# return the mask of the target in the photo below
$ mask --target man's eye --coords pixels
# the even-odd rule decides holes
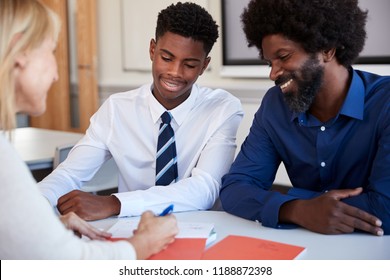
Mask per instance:
[[[283,55],[278,58],[283,61],[287,60],[290,56],[291,55]]]

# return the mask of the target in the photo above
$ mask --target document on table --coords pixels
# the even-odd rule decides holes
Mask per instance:
[[[201,259],[206,260],[291,260],[297,258],[301,253],[305,251],[305,247],[245,236],[229,235],[216,244],[211,246],[210,243],[216,239],[216,233],[214,230],[214,224],[210,223],[178,222],[179,231],[175,241],[164,250],[150,257],[151,260],[197,260]],[[120,219],[108,230],[112,235],[111,241],[120,240],[132,236],[139,223],[139,217],[132,219]]]
[[[176,240],[165,249],[149,258],[151,260],[200,260],[205,248],[216,239],[216,233],[214,230],[214,224],[210,223],[179,222],[178,222],[179,233],[176,237]],[[114,241],[123,239],[132,236],[134,230],[138,227],[139,219],[135,218],[136,219],[120,219],[108,230],[112,235],[111,240]]]
[[[178,222],[179,233],[175,238],[208,238],[212,235],[215,236],[215,232],[213,232],[214,224],[210,223],[205,223],[183,222]],[[134,219],[120,219],[107,231],[112,234],[112,238],[125,238],[129,237],[133,235],[133,231],[137,228],[139,221],[139,217]]]

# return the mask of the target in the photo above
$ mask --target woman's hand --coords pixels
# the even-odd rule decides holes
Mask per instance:
[[[173,215],[169,215],[162,217],[156,217],[151,211],[147,211],[142,214],[138,227],[133,236],[127,240],[134,246],[137,254],[137,259],[146,259],[152,255],[157,253],[166,248],[170,243],[174,242],[176,234],[179,232],[176,219]]]
[[[93,240],[106,240],[106,239],[111,237],[111,234],[107,232],[98,229],[89,224],[74,213],[73,212],[69,212],[69,213],[60,216],[60,219],[67,229],[73,230],[76,235],[80,237],[83,235],[88,237]]]

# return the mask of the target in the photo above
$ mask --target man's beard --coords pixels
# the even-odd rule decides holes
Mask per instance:
[[[308,59],[298,71],[295,71],[287,77],[283,77],[275,82],[275,84],[279,85],[291,79],[295,82],[297,87],[297,91],[288,91],[284,93],[284,99],[287,104],[292,111],[299,113],[307,111],[313,103],[317,93],[322,85],[324,70],[319,61],[316,57],[312,57]]]

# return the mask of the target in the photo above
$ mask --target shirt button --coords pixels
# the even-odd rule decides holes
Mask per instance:
[[[327,129],[323,126],[322,125],[320,129],[322,130],[320,131],[325,131]]]
[[[321,164],[321,167],[325,167],[326,165],[326,163],[325,162],[321,162],[320,166]]]

